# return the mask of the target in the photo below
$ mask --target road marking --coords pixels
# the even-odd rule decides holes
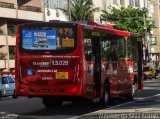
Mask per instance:
[[[107,109],[111,109],[122,106],[133,103],[139,101],[143,100],[147,100],[147,99],[155,97],[160,96],[160,94],[156,94],[156,95],[151,96],[143,98],[142,98],[132,101],[125,103],[117,105],[107,108],[100,110],[89,113],[88,113],[81,115],[69,118],[67,119],[75,119],[85,116],[97,113],[102,111],[106,109],[109,110]]]
[[[160,96],[160,94],[158,94],[144,98],[139,99],[125,103],[124,103],[117,105],[116,105],[112,107],[106,108],[107,109],[113,109],[113,108],[122,106],[136,102],[141,100],[145,100],[150,98]]]

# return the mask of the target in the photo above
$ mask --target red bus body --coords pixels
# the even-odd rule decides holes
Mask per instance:
[[[137,40],[134,41],[139,43],[139,50],[141,50],[141,35],[118,30],[113,29],[115,28],[105,26],[91,25],[78,23],[56,22],[51,22],[47,23],[33,23],[21,25],[17,26],[16,41],[16,66],[15,64],[16,94],[19,96],[35,97],[50,98],[59,97],[57,98],[63,97],[63,99],[68,99],[76,97],[82,97],[91,99],[100,98],[104,97],[104,84],[107,83],[109,87],[109,96],[112,97],[126,94],[130,94],[132,91],[132,85],[134,81],[137,85],[137,90],[142,90],[143,86],[142,65],[140,57],[142,53],[139,51],[139,58],[135,61],[130,60],[126,57],[115,61],[109,60],[104,60],[101,55],[102,44],[105,45],[106,43],[106,49],[108,48],[107,43],[111,41],[107,40],[106,42],[101,42],[101,39],[109,38],[114,39],[114,37],[119,39],[124,38],[123,42],[126,42],[126,39],[132,37]],[[63,38],[61,46],[61,50],[58,50],[57,42],[52,44],[47,43],[39,45],[38,46],[36,40],[31,46],[32,40],[26,37],[31,37],[31,34],[39,34],[39,39],[43,38],[44,34],[40,32],[41,28],[44,33],[48,34],[47,38],[50,38],[53,33],[57,34],[57,30],[52,31],[52,27],[59,30],[64,27],[63,31],[65,32],[64,28],[68,28],[68,23],[71,28],[70,34],[75,34],[69,39],[70,35]],[[92,60],[86,60],[85,50],[92,45],[93,43],[92,51],[94,55]],[[53,50],[48,48],[53,46],[55,48]],[[53,42],[54,38],[49,39]],[[61,36],[55,35],[56,38]],[[49,32],[44,30],[49,29]],[[114,72],[114,67],[117,69]],[[85,44],[90,43],[88,46]],[[84,43],[86,46],[84,49]],[[114,40],[118,42],[118,40]],[[112,70],[111,72],[108,70]],[[137,47],[138,50],[138,44]]]

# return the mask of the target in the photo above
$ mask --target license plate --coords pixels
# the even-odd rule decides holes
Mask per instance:
[[[40,89],[40,92],[56,92],[56,90],[52,89]]]
[[[56,72],[56,79],[68,79],[68,72]]]

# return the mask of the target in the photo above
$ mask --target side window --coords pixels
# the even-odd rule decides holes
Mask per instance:
[[[103,44],[103,50],[102,55],[106,60],[111,61],[117,61],[118,60],[117,49],[117,41],[116,40],[114,41],[115,40],[112,40],[108,41],[104,41]]]
[[[8,84],[8,82],[6,77],[1,77],[2,81],[2,84]]]
[[[126,56],[126,42],[124,37],[120,37],[117,41],[118,42],[117,51],[119,60],[125,60]]]
[[[109,51],[110,53],[110,60],[113,61],[117,61],[118,59],[117,49],[118,43],[117,45],[117,40],[114,41],[113,39],[110,43]]]
[[[10,84],[11,83],[15,83],[14,79],[9,76],[7,76],[7,78]]]
[[[138,48],[137,39],[135,38],[128,38],[127,42],[128,40],[128,47],[127,45],[128,49],[127,47],[128,55],[129,60],[137,60],[138,56]]]
[[[103,58],[104,59],[108,61],[114,61],[121,60],[125,60],[126,56],[127,52],[126,54],[126,47],[127,49],[126,45],[127,46],[125,37],[120,36],[111,34],[104,34],[102,38],[101,45],[101,54]]]

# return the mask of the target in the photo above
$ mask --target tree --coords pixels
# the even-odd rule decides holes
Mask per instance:
[[[6,54],[4,53],[0,53],[0,60],[4,59],[6,56]]]
[[[100,10],[99,9],[98,7],[94,7],[92,0],[72,0],[70,1],[70,5],[71,17],[72,21],[94,21],[94,13]],[[63,9],[64,8],[57,8],[59,9],[65,13],[66,14],[68,14],[68,5],[65,5],[67,6]]]
[[[102,10],[101,18],[104,20],[106,20],[112,23],[113,24],[115,24],[115,28],[121,30],[129,31],[130,32],[143,33],[144,31],[144,17],[143,19],[144,14],[146,19],[147,18],[148,12],[149,11],[145,8],[142,9],[138,8],[134,8],[129,6],[129,7],[126,8],[122,7],[119,9],[118,9],[114,7],[111,10],[111,12],[105,11],[107,10]],[[156,28],[155,27],[154,23],[150,20],[146,20],[146,24],[147,32],[150,32],[152,28]]]

